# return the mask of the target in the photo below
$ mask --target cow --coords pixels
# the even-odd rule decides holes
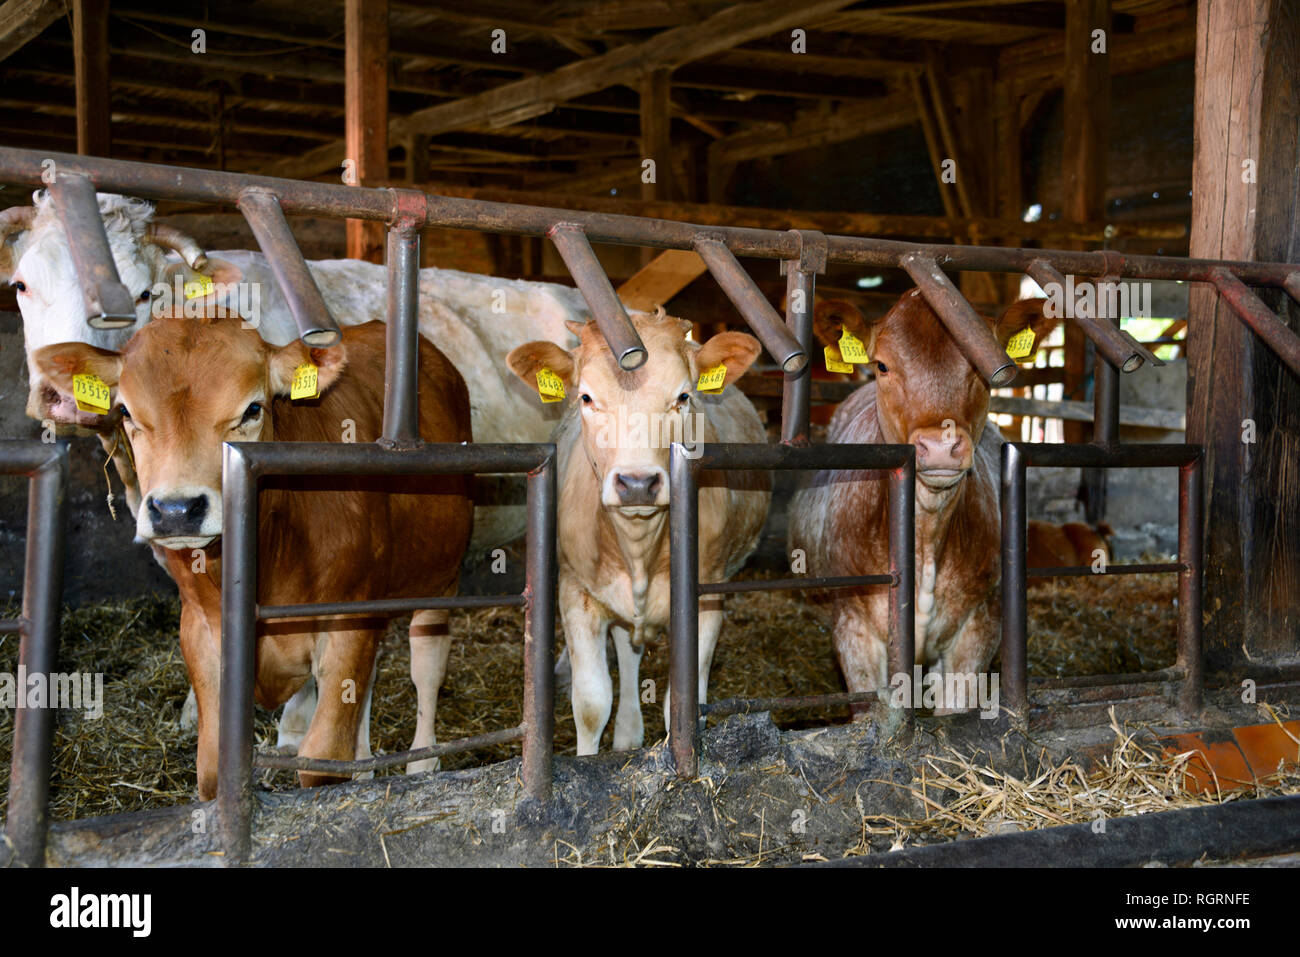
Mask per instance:
[[[606,655],[606,635],[614,639],[619,671],[619,702],[613,738],[614,749],[638,748],[645,739],[637,675],[645,644],[666,632],[669,624],[668,462],[671,441],[764,443],[765,429],[750,401],[733,386],[761,353],[757,339],[739,332],[722,332],[701,345],[687,340],[691,325],[658,309],[654,314],[635,312],[631,318],[649,353],[645,366],[632,372],[619,368],[594,324],[569,324],[581,343],[570,351],[551,341],[530,342],[509,353],[508,365],[523,382],[538,387],[538,372],[548,369],[560,379],[570,403],[556,433],[559,493],[557,531],[559,605],[572,672],[571,697],[580,755],[595,754],[612,708],[613,690]],[[771,498],[768,475],[758,472],[703,472],[700,492],[699,571],[702,582],[722,582],[738,571],[757,544]],[[699,619],[699,694],[706,701],[709,672],[723,617],[718,595],[701,600]],[[703,394],[696,389],[701,373],[724,366],[715,390]]]
[[[1027,524],[1027,548],[1026,561],[1028,567],[1052,567],[1091,566],[1100,558],[1104,564],[1110,561],[1110,550],[1107,539],[1115,533],[1109,524],[1103,523],[1093,526],[1080,522],[1070,522],[1059,525],[1041,520],[1030,520]],[[1043,579],[1030,579],[1031,585]]]
[[[837,306],[833,320],[814,321],[816,336],[825,344],[837,342],[844,328],[866,345],[876,378],[851,394],[836,411],[827,433],[830,443],[912,443],[916,450],[915,551],[915,662],[941,675],[976,675],[985,672],[998,646],[1000,633],[998,455],[1002,440],[987,426],[990,391],[917,289],[912,289],[880,319],[868,322],[850,303]],[[880,477],[853,471],[820,471],[796,492],[791,504],[790,549],[803,549],[809,574],[819,576],[858,576],[888,569],[887,494]],[[831,613],[834,645],[847,686],[851,692],[878,692],[888,687],[888,590],[877,587],[839,590],[817,602]],[[1040,342],[1057,321],[1043,317],[1043,299],[1014,302],[998,319],[985,319],[1002,344],[1028,326]],[[945,697],[936,714],[964,710],[949,693],[961,690],[957,682],[944,681]]]
[[[382,426],[385,326],[377,321],[346,328],[338,346],[312,350],[297,340],[277,348],[234,319],[203,320],[167,317],[144,325],[119,353],[75,341],[37,349],[34,365],[61,400],[72,394],[74,375],[95,375],[107,386],[135,465],[142,499],[136,518],[137,536],[150,544],[179,587],[182,600],[180,643],[198,704],[197,774],[199,797],[209,800],[216,791],[221,619],[222,446],[225,441],[342,441],[348,419],[357,442],[377,439]],[[454,594],[474,515],[466,476],[407,478],[280,477],[264,480],[259,501],[259,603],[287,604]],[[369,616],[281,620],[258,623],[256,695],[261,704],[277,708],[315,677],[320,699],[299,747],[300,755],[344,760],[369,755],[369,698],[379,640],[387,621]],[[419,361],[420,434],[425,441],[459,443],[471,440],[470,402],[464,379],[437,347],[421,339]],[[419,698],[415,749],[433,744],[436,702],[449,651],[448,612],[420,611],[413,616],[410,634],[412,673]],[[318,398],[289,400],[294,371],[309,362],[317,367]],[[326,775],[300,771],[303,786],[335,780]]]

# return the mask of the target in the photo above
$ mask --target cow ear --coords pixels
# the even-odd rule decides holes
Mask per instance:
[[[721,365],[725,365],[726,373],[721,388],[735,384],[758,358],[761,353],[761,345],[752,335],[734,331],[727,331],[715,335],[706,341],[695,354],[696,374],[700,375]]]
[[[507,364],[513,373],[532,389],[538,389],[537,373],[544,368],[549,369],[559,377],[566,389],[571,389],[576,385],[574,377],[576,366],[571,354],[553,342],[543,340],[526,343],[513,349],[506,357]]]
[[[199,316],[213,316],[218,305],[225,306],[228,315],[234,315],[239,307],[239,297],[232,294],[243,279],[243,270],[234,264],[221,259],[209,258],[201,270],[196,270],[183,263],[169,263],[162,271],[159,281],[152,290],[156,302],[154,312],[156,316],[182,317],[185,304],[194,303],[191,309],[200,309]],[[181,291],[179,303],[176,298],[178,279]],[[245,319],[257,318],[245,315]]]
[[[269,376],[271,391],[275,396],[290,397],[295,373],[298,368],[308,363],[317,367],[317,393],[322,394],[336,383],[345,369],[347,360],[345,346],[341,344],[326,348],[310,348],[298,339],[280,348],[272,348],[269,363]]]
[[[847,329],[851,334],[865,343],[870,343],[872,325],[852,303],[842,300],[831,299],[818,301],[815,306],[813,324],[815,337],[824,345],[838,346],[843,330]]]
[[[1059,317],[1049,317],[1044,313],[1048,300],[1044,298],[1030,298],[1011,303],[997,320],[990,320],[995,335],[1001,345],[1005,348],[1012,336],[1029,327],[1034,331],[1034,344],[1035,348],[1041,344],[1060,322]]]
[[[117,392],[123,361],[119,354],[78,341],[47,346],[37,350],[31,360],[41,384],[39,398],[40,406],[32,417],[94,429],[103,428],[116,406]],[[107,413],[79,410],[74,395],[74,376],[87,375],[98,377],[110,390]]]

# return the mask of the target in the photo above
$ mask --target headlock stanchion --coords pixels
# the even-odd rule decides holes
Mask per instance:
[[[671,583],[669,740],[677,775],[690,778],[698,774],[699,704],[698,602],[701,595],[747,591],[824,590],[880,585],[889,586],[889,672],[911,674],[914,657],[914,534],[915,448],[911,445],[833,445],[807,446],[724,443],[701,444],[688,451],[681,443],[673,443],[670,458],[670,576]],[[889,573],[835,578],[808,577],[744,583],[700,583],[698,515],[700,476],[703,471],[746,470],[888,470]],[[870,700],[874,695],[850,696],[830,695],[787,700],[787,706],[804,708]],[[705,713],[735,713],[753,702],[727,702],[727,709],[705,707]],[[910,720],[910,712],[903,710],[901,722]]]
[[[227,442],[223,462],[223,507],[221,684],[217,804],[222,845],[228,864],[246,861],[251,851],[252,767],[282,767],[336,774],[358,773],[524,738],[522,779],[528,796],[545,801],[550,795],[553,709],[555,447],[551,445],[457,444],[426,443],[392,450],[379,443]],[[514,728],[377,758],[345,761],[253,754],[253,692],[255,681],[257,621],[277,618],[356,614],[393,614],[424,609],[461,609],[522,604],[526,608],[524,722]],[[259,607],[257,601],[258,559],[258,479],[268,475],[367,476],[466,474],[483,472],[528,474],[528,528],[525,590],[520,596],[434,596],[403,599]]]
[[[62,585],[66,499],[69,464],[67,445],[30,440],[0,440],[0,474],[28,477],[28,514],[21,617],[15,620],[0,620],[0,632],[20,634],[19,674],[48,676],[56,670]],[[18,708],[15,712],[6,827],[0,847],[0,867],[11,863],[34,868],[44,864],[55,709],[43,706]],[[26,694],[26,688],[16,685],[17,694]]]

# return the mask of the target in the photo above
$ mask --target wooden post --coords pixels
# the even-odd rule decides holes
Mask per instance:
[[[345,118],[347,159],[353,164],[356,186],[386,185],[388,179],[388,0],[345,0]],[[384,262],[385,232],[383,224],[350,219],[347,223],[347,257],[379,263]]]
[[[77,148],[79,154],[106,157],[110,157],[110,97],[108,27],[108,0],[73,0],[73,17]]]
[[[429,137],[417,134],[413,134],[405,140],[403,148],[405,161],[406,183],[411,186],[416,186],[428,182],[430,178],[429,149]]]
[[[655,183],[645,182],[645,168],[641,170],[642,183],[641,190],[642,200],[672,200],[673,158],[671,154],[671,81],[671,70],[657,69],[644,74],[640,86],[640,123],[642,164],[647,158],[654,161]],[[641,265],[647,265],[657,254],[657,250],[641,248]]]
[[[1295,660],[1300,651],[1300,477],[1300,384],[1206,285],[1191,286],[1188,329],[1188,441],[1206,446],[1204,640],[1211,667],[1231,669],[1246,660]],[[1295,187],[1300,149],[1300,0],[1199,0],[1196,25],[1195,134],[1191,252],[1192,257],[1300,262],[1300,214]],[[1277,289],[1256,291],[1294,329],[1300,328],[1300,309]]]

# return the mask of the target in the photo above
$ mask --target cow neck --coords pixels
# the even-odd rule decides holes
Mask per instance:
[[[915,534],[918,572],[929,562],[937,567],[942,557],[945,545],[966,497],[974,466],[954,487],[936,492],[929,489],[918,479],[916,483],[915,508]]]
[[[665,507],[650,517],[626,517],[614,509],[602,508],[599,520],[607,524],[613,533],[630,580],[635,610],[637,618],[644,617],[650,582],[661,562],[667,543],[668,511]]]

